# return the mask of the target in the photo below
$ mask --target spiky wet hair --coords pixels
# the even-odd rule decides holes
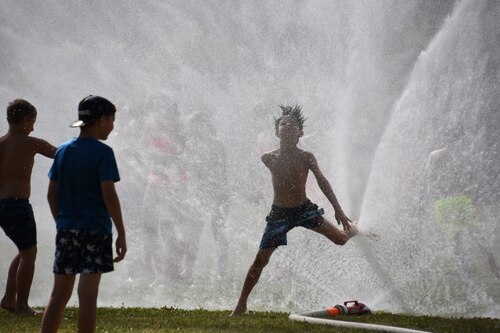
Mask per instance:
[[[279,107],[281,108],[282,112],[281,116],[279,118],[275,118],[275,129],[277,130],[279,126],[279,124],[281,120],[284,116],[291,116],[295,118],[298,122],[300,130],[302,130],[303,129],[306,118],[305,119],[302,111],[302,107],[298,105],[293,106],[289,105],[284,105],[280,104]]]

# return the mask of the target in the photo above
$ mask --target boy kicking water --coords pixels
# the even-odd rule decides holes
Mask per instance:
[[[266,218],[267,224],[255,259],[246,276],[239,300],[231,316],[239,316],[245,313],[247,309],[247,300],[253,288],[257,283],[264,268],[267,264],[271,256],[278,246],[287,244],[287,233],[295,227],[300,226],[312,230],[325,236],[337,245],[343,245],[357,233],[357,227],[350,219],[346,217],[339,204],[330,184],[320,170],[315,157],[312,153],[300,149],[296,146],[303,134],[303,125],[305,120],[300,107],[280,106],[282,110],[282,116],[275,121],[275,133],[280,141],[280,148],[263,154],[262,161],[271,172],[274,195],[272,210]],[[309,170],[313,172],[320,188],[335,210],[335,217],[339,225],[343,225],[343,230],[339,230],[330,222],[322,216],[323,210],[309,200],[306,195],[306,183]]]
[[[94,332],[96,321],[97,299],[100,280],[102,273],[113,271],[112,232],[112,220],[117,231],[116,248],[117,256],[114,261],[121,261],[124,257],[127,249],[119,199],[116,192],[114,183],[120,180],[113,151],[110,147],[99,141],[107,139],[114,126],[116,107],[103,97],[89,95],[81,101],[78,108],[79,120],[73,123],[71,127],[80,127],[80,135],[59,147],[49,174],[50,181],[47,195],[51,211],[56,223],[57,228],[55,257],[53,270],[54,274],[54,283],[50,300],[43,317],[41,332],[56,332],[62,320],[64,309],[71,296],[75,280],[76,274],[80,274],[78,289],[79,308],[78,323],[78,332]]]
[[[29,202],[31,190],[30,186],[32,170],[34,163],[34,157],[37,153],[54,159],[56,148],[44,140],[29,136],[33,130],[37,115],[37,109],[27,101],[22,99],[16,99],[10,103],[7,109],[7,119],[9,126],[8,133],[0,138],[0,226],[17,247],[19,252],[12,261],[9,268],[5,293],[0,303],[1,308],[20,314],[35,314],[39,313],[28,305],[28,299],[34,274],[37,249],[37,241],[36,226],[32,208]]]

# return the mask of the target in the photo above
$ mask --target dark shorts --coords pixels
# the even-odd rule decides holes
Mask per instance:
[[[36,245],[37,241],[36,225],[33,212],[32,207],[28,199],[9,198],[0,199],[0,226],[8,237],[12,240],[19,250],[24,250]]]
[[[57,232],[56,239],[56,248],[53,272],[56,274],[70,275],[82,273],[84,274],[99,273],[104,273],[113,271],[112,235],[104,233],[86,230],[72,230],[62,229]]]
[[[294,228],[298,226],[312,229],[320,226],[323,222],[323,218],[324,210],[317,208],[319,207],[308,200],[305,204],[299,207],[291,208],[286,208],[278,207],[273,205],[270,213],[266,218],[267,224],[263,234],[259,248],[262,249],[280,246],[287,245],[287,233]]]

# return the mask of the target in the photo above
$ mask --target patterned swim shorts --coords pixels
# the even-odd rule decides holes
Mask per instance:
[[[112,235],[100,232],[85,230],[72,230],[62,229],[57,232],[56,239],[56,248],[53,273],[57,274],[68,275],[79,274],[104,273],[113,271]]]

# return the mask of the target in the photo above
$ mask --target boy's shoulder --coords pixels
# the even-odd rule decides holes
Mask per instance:
[[[30,136],[26,136],[25,138],[26,142],[32,143],[33,144],[37,144],[46,143],[47,141],[43,139],[36,137]]]
[[[280,148],[279,148],[263,153],[262,157],[276,157],[280,155]],[[314,156],[312,152],[297,148],[296,152],[295,153],[296,155],[305,156]]]
[[[280,150],[280,148],[275,149],[270,151],[266,151],[268,152],[263,153],[263,156],[270,155],[275,155],[275,156],[279,154]]]
[[[60,145],[62,146],[66,146],[73,145],[85,147],[86,146],[91,147],[95,147],[107,149],[112,149],[111,147],[99,140],[91,138],[85,138],[75,137]]]
[[[309,151],[302,149],[299,148],[297,149],[299,154],[310,156],[314,154],[310,151]]]
[[[35,144],[42,142],[44,142],[44,140],[34,137],[27,135],[12,135],[6,134],[0,137],[0,144],[6,144],[21,145],[26,148],[26,144],[30,145]]]
[[[262,162],[267,165],[270,163],[282,161],[286,163],[292,159],[294,163],[305,164],[310,164],[316,160],[312,152],[307,151],[302,149],[298,149],[291,155],[286,155],[282,156],[280,153],[280,148],[264,153],[261,157]]]
[[[297,153],[297,157],[296,159],[299,164],[309,167],[311,167],[312,164],[315,164],[316,159],[313,153],[312,152],[301,149],[298,149]]]
[[[83,138],[73,138],[68,141],[60,145],[57,152],[62,152],[68,150],[76,150],[80,151],[80,150],[92,153],[109,153],[114,154],[112,148],[99,140]]]
[[[269,160],[270,158],[277,157],[279,154],[280,150],[279,148],[271,151],[266,151],[268,152],[263,153],[261,157],[262,161]]]
[[[294,154],[294,156],[293,158],[298,160],[301,161],[305,160],[309,160],[312,158],[314,158],[314,154],[311,152],[303,149],[297,148],[297,149]]]

